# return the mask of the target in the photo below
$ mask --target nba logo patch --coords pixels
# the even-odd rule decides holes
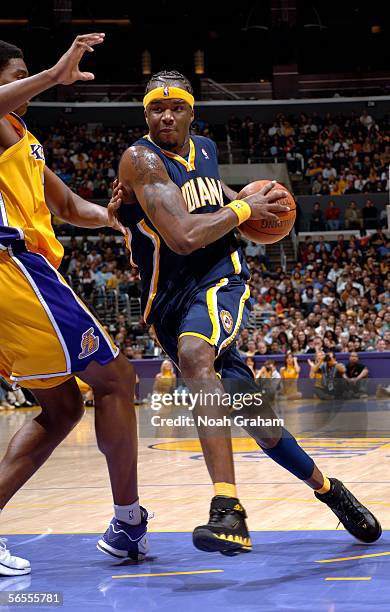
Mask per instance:
[[[225,310],[220,311],[220,316],[223,327],[226,332],[226,333],[231,334],[233,327],[233,318],[229,311]]]
[[[202,147],[201,151],[205,158],[205,159],[209,159],[209,157],[207,151],[203,148]]]
[[[164,86],[163,91],[163,95],[164,97],[168,97],[169,95],[169,88],[168,86]]]
[[[98,350],[99,346],[99,337],[94,334],[94,328],[92,327],[85,331],[82,335],[81,343],[81,347],[82,351],[78,356],[79,359],[83,359],[89,356]]]

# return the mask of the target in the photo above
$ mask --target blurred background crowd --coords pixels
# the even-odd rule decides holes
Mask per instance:
[[[290,174],[302,180],[301,190],[316,195],[334,195],[385,192],[388,188],[388,166],[390,162],[390,118],[388,114],[376,121],[366,110],[361,116],[354,113],[321,115],[314,113],[295,115],[277,114],[273,121],[261,123],[254,121],[250,116],[240,117],[232,115],[225,124],[210,125],[200,119],[195,121],[192,128],[193,134],[208,136],[216,140],[224,148],[227,139],[237,161],[255,162],[275,159],[286,162]],[[86,198],[104,199],[110,196],[112,181],[116,174],[120,157],[124,150],[145,133],[145,127],[111,126],[96,124],[74,125],[63,119],[54,126],[31,126],[43,144],[47,161],[55,173],[74,190]]]

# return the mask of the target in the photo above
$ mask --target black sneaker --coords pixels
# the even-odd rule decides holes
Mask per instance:
[[[236,555],[242,552],[249,552],[253,549],[245,520],[247,516],[245,511],[237,498],[221,496],[214,496],[211,502],[209,523],[196,527],[193,533],[193,540],[194,546],[200,550],[208,552],[213,552],[218,551],[225,555],[232,556]]]
[[[349,533],[359,540],[369,544],[379,539],[382,532],[381,525],[372,513],[356,499],[354,495],[347,489],[343,483],[334,478],[330,478],[331,488],[329,492],[324,494],[319,494],[315,491],[314,493],[317,498],[328,505],[329,507],[339,519]]]

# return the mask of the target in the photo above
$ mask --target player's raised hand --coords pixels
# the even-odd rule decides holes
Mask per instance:
[[[77,36],[69,49],[59,60],[53,67],[48,70],[51,77],[56,84],[68,85],[78,80],[85,81],[93,80],[95,77],[93,73],[80,71],[79,64],[83,56],[87,52],[93,52],[95,45],[101,44],[104,41],[105,33],[91,33]]]
[[[119,230],[122,234],[126,235],[126,229],[121,223],[118,218],[118,211],[121,205],[123,198],[123,190],[122,185],[116,178],[113,183],[113,190],[112,194],[111,199],[107,207],[108,217],[108,225],[114,229]]]

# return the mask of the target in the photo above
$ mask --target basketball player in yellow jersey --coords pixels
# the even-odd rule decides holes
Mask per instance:
[[[42,409],[37,417],[23,426],[13,438],[0,464],[0,510],[46,460],[83,416],[83,402],[74,374],[92,387],[95,400],[97,442],[107,461],[113,495],[115,516],[97,547],[116,557],[138,559],[145,555],[147,512],[138,505],[136,464],[137,455],[136,422],[132,403],[134,395],[134,372],[128,361],[118,350],[98,322],[57,272],[64,250],[52,231],[50,212],[71,224],[92,228],[110,225],[118,230],[120,224],[102,207],[85,201],[70,190],[45,164],[42,146],[28,130],[20,117],[26,110],[30,98],[55,85],[93,79],[93,74],[79,71],[79,63],[85,52],[104,41],[104,34],[90,34],[77,37],[70,48],[55,66],[29,78],[21,50],[0,40],[0,374],[9,381],[33,389]],[[31,572],[29,561],[12,556],[0,538],[0,576],[20,575]],[[113,202],[117,196],[114,189]]]

